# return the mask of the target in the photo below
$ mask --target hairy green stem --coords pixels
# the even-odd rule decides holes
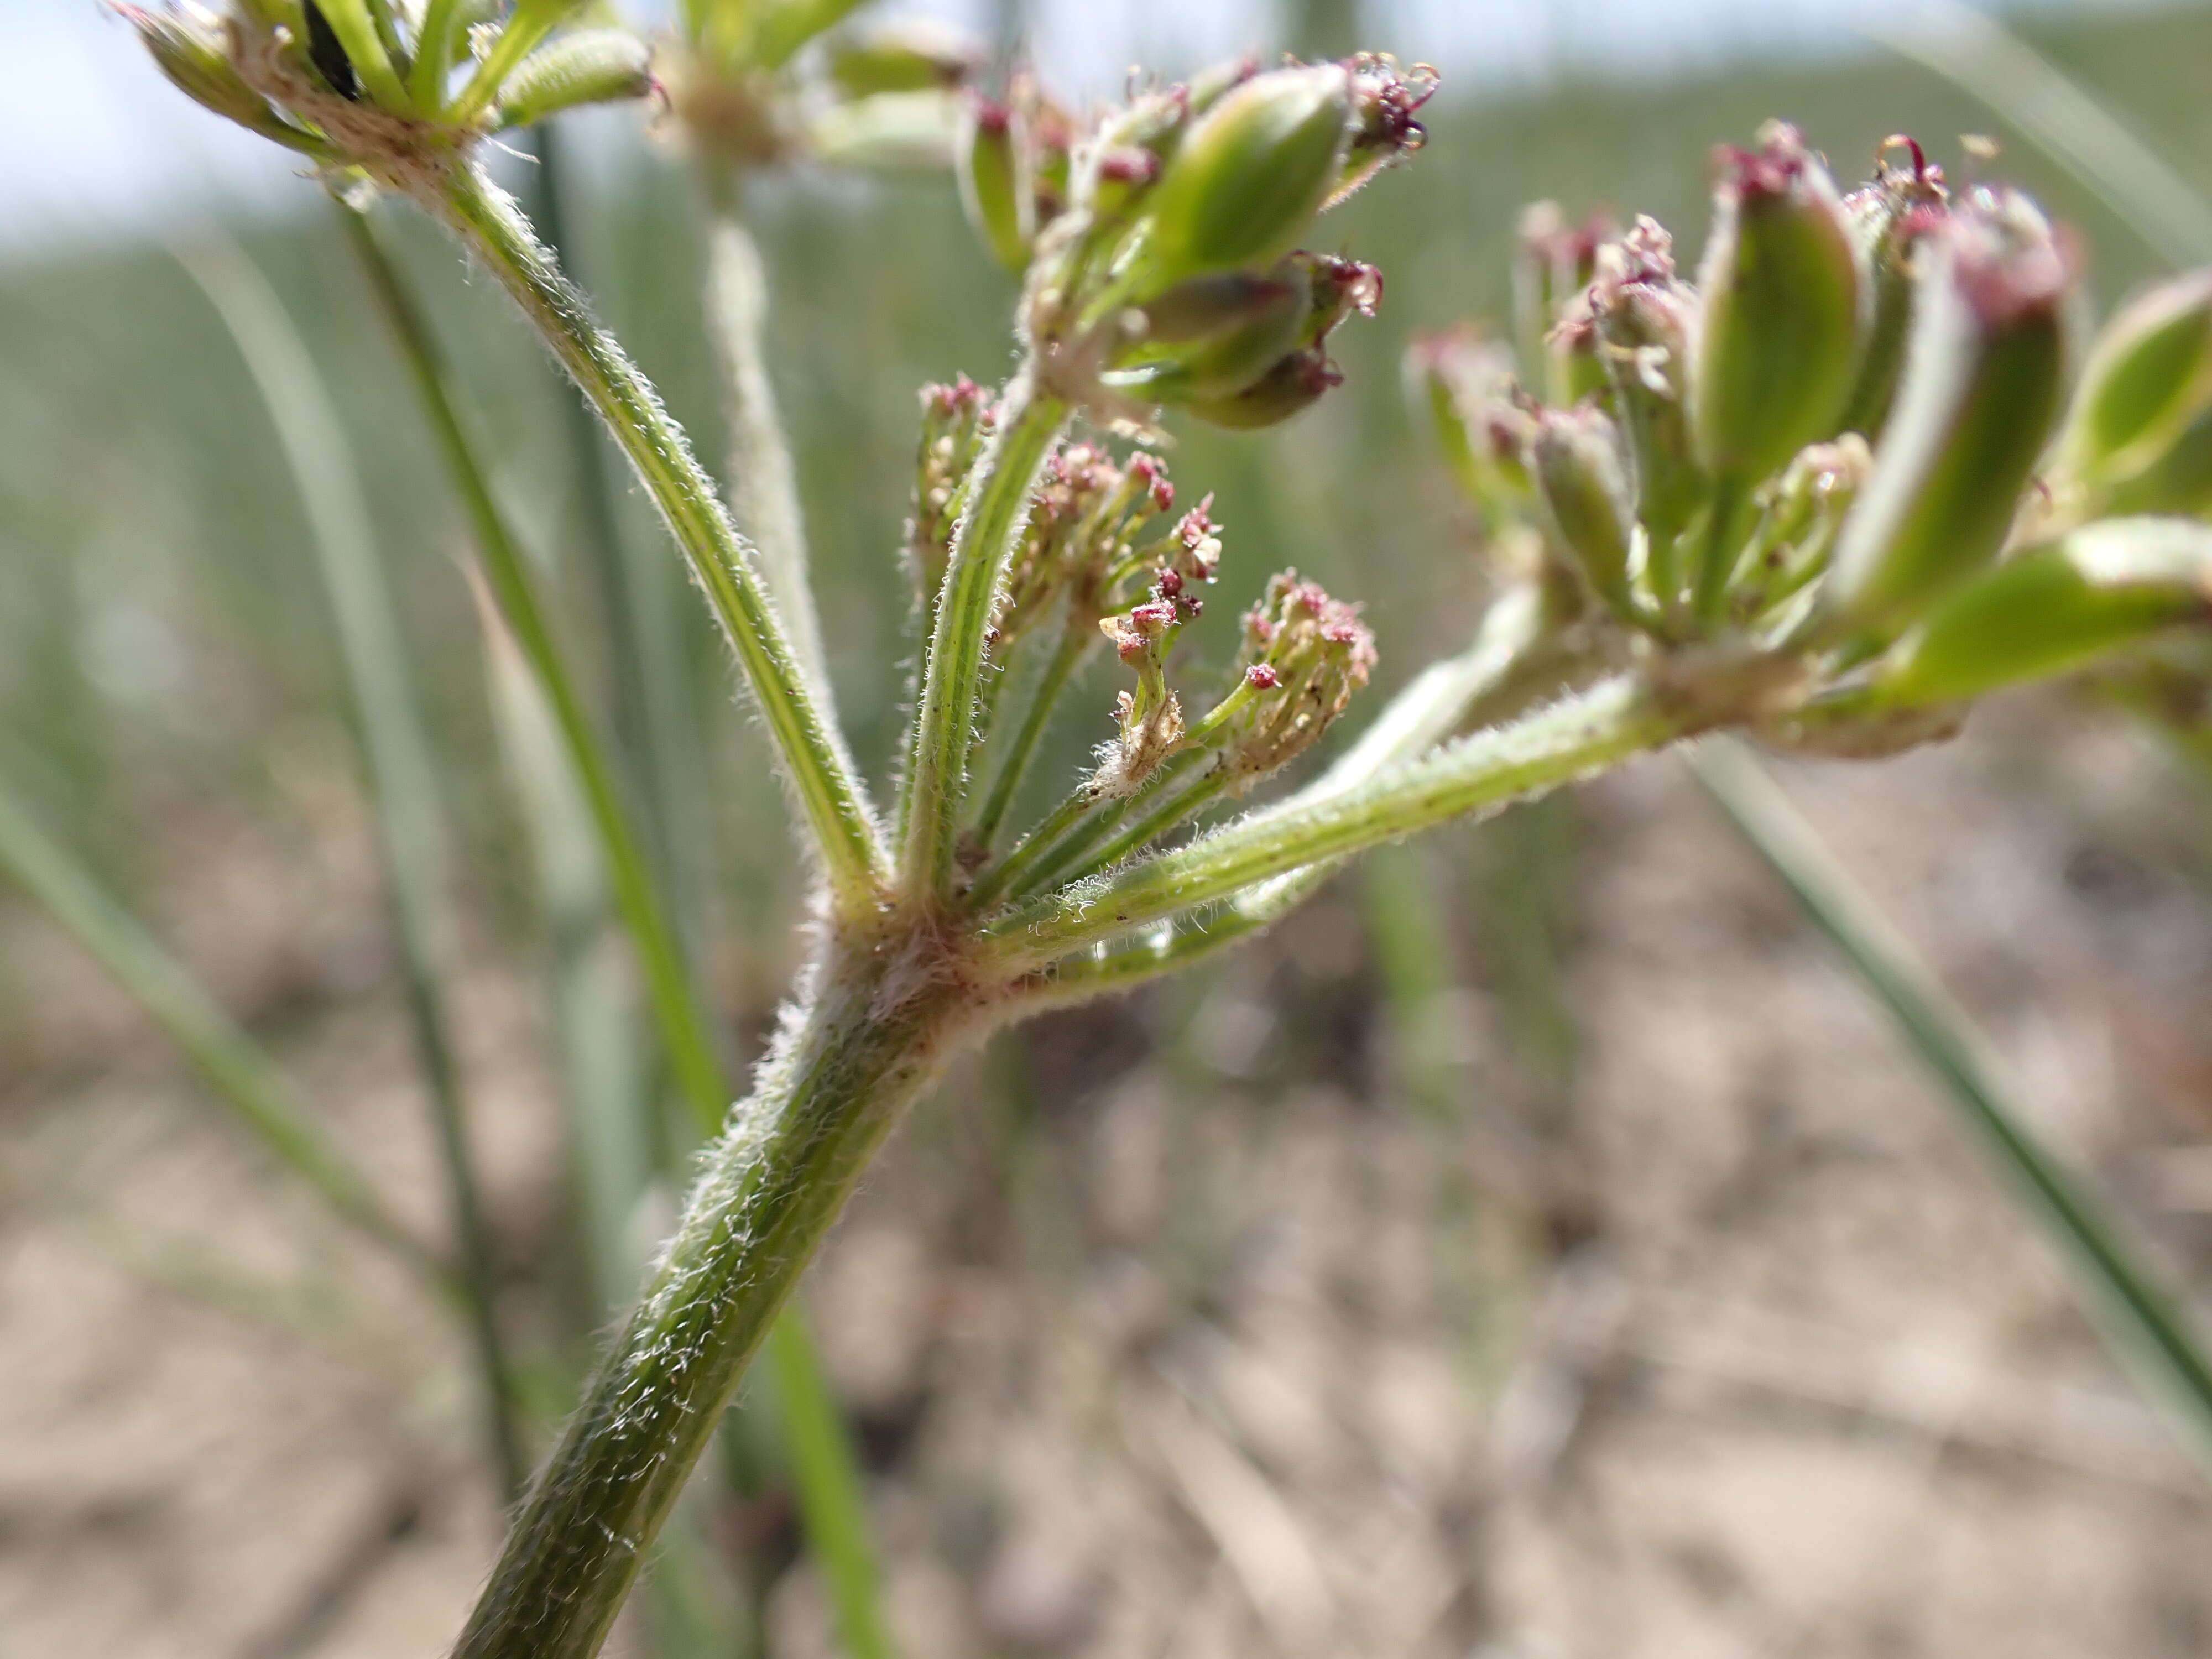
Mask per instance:
[[[240,249],[211,243],[182,257],[230,331],[264,402],[311,525],[311,543],[331,611],[379,837],[412,1032],[446,1176],[448,1209],[470,1298],[468,1313],[482,1376],[485,1431],[503,1492],[518,1492],[526,1470],[514,1412],[511,1370],[498,1322],[490,1236],[471,1151],[447,1007],[448,864],[442,804],[393,594],[374,539],[365,492],[330,394],[276,295]]]
[[[1687,735],[1706,721],[1666,703],[1635,677],[1624,675],[1510,724],[1468,738],[1431,757],[1352,788],[1312,788],[1261,813],[1103,879],[1034,900],[986,928],[996,961],[1018,972],[1032,969],[1095,942],[1219,902],[1248,886],[1307,866],[1340,858],[1440,823],[1528,799]]]
[[[960,811],[976,736],[975,723],[988,628],[1013,549],[1026,523],[1035,483],[1069,415],[1066,404],[1036,386],[1033,365],[1024,364],[1000,396],[992,435],[969,479],[966,505],[957,525],[924,665],[922,690],[915,718],[913,766],[904,785],[907,795],[902,883],[909,899],[933,907],[942,903],[954,888]]]
[[[599,1650],[628,1589],[752,1356],[868,1160],[931,1072],[958,1013],[948,994],[902,949],[873,950],[832,942],[796,1018],[722,1138],[704,1154],[704,1172],[650,1286],[586,1390],[585,1400],[529,1496],[454,1653],[457,1659],[586,1659]]]
[[[1229,774],[1217,769],[1200,776],[1188,787],[1167,797],[1099,848],[1085,854],[1085,864],[1082,873],[1109,869],[1204,810],[1230,786]]]
[[[601,415],[668,523],[743,666],[809,826],[835,899],[842,913],[855,916],[875,909],[890,874],[856,772],[842,738],[808,688],[750,547],[737,534],[714,486],[651,386],[595,319],[580,295],[557,268],[514,204],[474,163],[451,167],[427,204],[500,281]]]

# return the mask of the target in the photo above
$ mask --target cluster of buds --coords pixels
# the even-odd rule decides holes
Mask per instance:
[[[646,46],[622,29],[574,26],[583,9],[574,0],[520,0],[495,21],[461,0],[428,0],[417,9],[387,0],[237,0],[221,15],[186,0],[150,8],[118,4],[167,79],[211,111],[309,158],[325,169],[403,189],[416,188],[449,158],[491,132],[526,125],[578,105],[641,98],[653,85]]]
[[[1201,724],[1200,737],[1219,745],[1217,769],[1237,791],[1286,764],[1310,747],[1344,710],[1354,692],[1365,684],[1376,660],[1373,636],[1353,606],[1334,599],[1291,570],[1273,577],[1263,599],[1245,614],[1236,689]]]
[[[1181,518],[1168,535],[1149,550],[1164,554],[1141,599],[1129,608],[1100,618],[1099,629],[1137,678],[1137,686],[1118,693],[1115,713],[1118,737],[1102,751],[1100,768],[1091,786],[1093,793],[1109,798],[1132,794],[1155,772],[1163,761],[1185,746],[1188,736],[1180,700],[1166,681],[1167,661],[1180,628],[1204,611],[1197,588],[1215,580],[1221,550],[1218,526],[1212,518],[1210,495]]]
[[[1379,275],[1358,261],[1301,252],[1297,246],[1318,214],[1423,142],[1417,112],[1435,88],[1434,72],[1365,54],[1348,61],[1261,70],[1249,62],[1133,97],[1071,146],[1066,114],[1030,90],[1005,104],[977,104],[968,125],[962,193],[981,235],[1007,264],[1030,272],[1024,321],[1051,391],[1096,416],[1142,424],[1163,404],[1234,429],[1274,424],[1307,407],[1339,379],[1326,354],[1328,334],[1350,314],[1372,315],[1381,295]]]
[[[1075,610],[1069,626],[1080,628],[1116,605],[1117,597],[1140,573],[1156,569],[1195,585],[1212,582],[1219,543],[1207,537],[1210,556],[1195,563],[1188,556],[1191,526],[1206,524],[1210,497],[1167,532],[1147,542],[1139,538],[1146,525],[1173,509],[1176,492],[1157,457],[1139,452],[1121,464],[1100,446],[1082,441],[1063,447],[1048,460],[1012,563],[992,632],[994,647],[1010,642],[1051,616],[1064,597]]]
[[[1793,129],[1774,123],[1751,149],[1716,152],[1713,218],[1695,283],[1677,273],[1667,231],[1653,221],[1574,226],[1548,204],[1525,219],[1516,285],[1517,356],[1467,332],[1419,341],[1407,360],[1408,386],[1493,541],[1513,530],[1538,538],[1546,576],[1571,586],[1575,618],[1612,635],[1611,660],[1664,658],[1682,672],[1752,658],[1790,669],[1753,682],[1784,703],[1747,717],[1789,741],[1862,744],[1932,726],[1897,718],[2095,661],[2204,615],[2212,581],[2212,533],[2193,520],[2212,511],[2212,278],[2201,272],[2166,284],[2124,309],[2104,331],[2068,404],[2081,304],[2073,244],[2021,193],[1985,185],[1955,193],[1911,140],[1889,140],[1868,184],[1845,195]]]
[[[820,51],[805,51],[848,7],[824,7],[805,0],[694,0],[678,8],[681,32],[661,53],[659,72],[668,101],[668,136],[709,161],[753,167],[804,159],[859,167],[942,168],[954,155],[965,86],[982,68],[986,54],[978,41],[923,19],[842,31],[823,40]]]
[[[905,559],[922,602],[931,605],[941,586],[963,498],[963,489],[990,433],[994,411],[992,394],[963,374],[951,383],[926,385],[920,393],[922,416],[913,503],[905,526]]]

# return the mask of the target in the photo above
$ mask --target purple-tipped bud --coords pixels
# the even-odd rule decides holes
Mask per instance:
[[[1921,245],[1948,214],[1949,199],[1941,168],[1929,162],[1917,141],[1900,134],[1887,140],[1877,160],[1876,177],[1844,198],[1844,207],[1865,266],[1871,291],[1870,316],[1857,376],[1841,422],[1844,429],[1878,437],[1891,410],[1909,338]],[[1890,161],[1893,153],[1906,158],[1901,164]]]
[[[1304,267],[1286,260],[1262,275],[1235,271],[1192,279],[1168,290],[1144,307],[1124,313],[1131,343],[1113,356],[1101,383],[1162,402],[1230,398],[1254,383],[1299,343],[1302,329],[1313,308],[1312,284]]]
[[[1286,262],[1306,273],[1312,302],[1297,334],[1297,344],[1308,348],[1320,347],[1339,325],[1353,314],[1370,320],[1378,313],[1383,290],[1382,273],[1374,265],[1348,258],[1300,252],[1291,254]]]
[[[1342,380],[1342,376],[1322,350],[1305,348],[1283,357],[1261,378],[1231,398],[1188,401],[1183,405],[1190,414],[1212,425],[1232,430],[1253,430],[1279,424],[1303,412]]]
[[[1274,70],[1236,85],[1189,124],[1146,201],[1153,225],[1147,251],[1153,282],[1164,286],[1211,273],[1271,265],[1295,246],[1339,182],[1352,107],[1351,77],[1340,64]]]
[[[2036,208],[2020,194],[1977,191],[1931,241],[1897,403],[1875,453],[1875,471],[1841,533],[1823,602],[1838,628],[1879,627],[1904,619],[1955,582],[1995,560],[2009,533],[2063,398],[2075,293],[2069,249]]]
[[[1360,188],[1384,168],[1418,151],[1426,141],[1426,131],[1416,117],[1435,92],[1441,78],[1432,66],[1421,63],[1403,70],[1389,54],[1361,53],[1348,60],[1352,103],[1352,131],[1340,175],[1326,204],[1332,206]]]
[[[1578,225],[1570,224],[1555,202],[1533,204],[1522,216],[1513,272],[1513,307],[1516,345],[1523,373],[1546,401],[1566,407],[1604,384],[1605,370],[1597,359],[1586,313],[1571,316],[1593,278],[1597,249],[1618,234],[1618,226],[1608,214],[1595,211]]]
[[[1026,268],[1035,233],[1034,194],[1029,174],[1026,136],[1020,131],[1018,112],[978,93],[969,95],[957,149],[959,196],[969,222],[1005,268],[1018,273]]]
[[[1704,315],[1690,382],[1690,407],[1700,463],[1712,477],[1756,479],[1784,465],[1801,447],[1836,432],[1858,367],[1865,297],[1859,256],[1843,205],[1826,170],[1793,128],[1774,122],[1762,131],[1757,150],[1723,148],[1716,154],[1715,214],[1698,277]]]
[[[1636,513],[1656,547],[1674,541],[1691,522],[1707,495],[1708,482],[1696,459],[1686,402],[1687,359],[1698,317],[1697,295],[1676,278],[1670,236],[1656,221],[1641,216],[1626,237],[1599,250],[1588,301],[1599,348],[1611,377],[1613,401],[1633,464]]]

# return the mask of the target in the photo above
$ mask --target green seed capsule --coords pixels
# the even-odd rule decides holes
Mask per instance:
[[[1684,369],[1696,319],[1697,295],[1675,278],[1668,234],[1653,220],[1641,217],[1627,237],[1601,250],[1589,301],[1599,350],[1610,374],[1613,401],[1634,465],[1637,514],[1656,548],[1672,542],[1686,529],[1706,498],[1709,485],[1696,457],[1684,396]]]
[[[2163,282],[2119,311],[2105,327],[2091,350],[2061,443],[2061,469],[2070,480],[2092,489],[2142,474],[2171,450],[2191,423],[2212,407],[2212,269]]]
[[[1407,349],[1404,367],[1408,399],[1427,420],[1454,478],[1493,531],[1521,515],[1533,495],[1524,457],[1535,432],[1534,417],[1513,398],[1517,389],[1512,351],[1500,342],[1483,338],[1468,330],[1417,337]]]
[[[1629,485],[1620,436],[1613,421],[1594,407],[1583,405],[1568,410],[1542,410],[1529,458],[1531,472],[1550,527],[1582,570],[1595,593],[1619,613],[1630,610],[1629,571],[1632,544]]]
[[[1164,168],[1147,203],[1153,219],[1149,250],[1153,281],[1162,286],[1210,273],[1270,265],[1294,248],[1334,186],[1348,139],[1352,100],[1349,76],[1340,64],[1274,70],[1234,86],[1192,123]]]
[[[1912,313],[1917,249],[1947,213],[1948,198],[1940,169],[1927,163],[1917,143],[1900,136],[1887,141],[1884,151],[1901,147],[1910,155],[1910,166],[1893,167],[1883,160],[1873,181],[1845,198],[1844,207],[1868,272],[1871,293],[1871,313],[1856,379],[1840,422],[1842,429],[1877,437],[1890,414],[1905,355]]]
[[[1860,349],[1863,282],[1844,210],[1829,175],[1794,130],[1778,123],[1763,130],[1758,151],[1722,150],[1716,210],[1698,280],[1705,314],[1689,386],[1693,433],[1702,465],[1713,476],[1756,479],[1784,465],[1802,446],[1835,433],[1856,374]]]
[[[501,88],[497,107],[499,126],[526,126],[562,110],[590,104],[628,100],[643,96],[652,85],[649,50],[641,40],[622,30],[588,30],[568,34],[527,57]]]
[[[2073,285],[2069,264],[2047,221],[2022,196],[1978,191],[1931,242],[1898,401],[1877,449],[1873,473],[1840,534],[1822,603],[1838,629],[1878,628],[1903,621],[1950,586],[1993,561],[2003,546],[2059,407],[2065,381]]]
[[[2212,528],[2190,520],[2147,518],[2105,520],[2079,528],[2057,542],[2031,549],[1960,584],[1885,657],[1875,683],[1876,694],[1893,707],[1965,702],[2006,686],[2072,672],[2177,625],[2212,623]]]
[[[258,130],[276,121],[269,105],[245,82],[229,58],[222,28],[213,17],[196,8],[152,11],[125,6],[117,9],[135,28],[162,74],[174,85],[208,109],[233,121]]]
[[[987,246],[1006,269],[1018,274],[1027,268],[1034,234],[1033,202],[1017,112],[978,94],[970,98],[959,145],[958,185],[963,210]]]
[[[915,19],[882,27],[836,41],[827,53],[830,81],[848,98],[957,88],[984,63],[987,55],[972,39],[932,20]]]

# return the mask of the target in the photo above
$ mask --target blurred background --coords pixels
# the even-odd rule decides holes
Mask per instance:
[[[2045,1245],[1945,1112],[1935,1085],[1786,895],[1667,758],[1480,827],[1377,856],[1265,940],[1138,996],[1052,1017],[958,1065],[899,1133],[810,1278],[805,1295],[863,1478],[898,1652],[926,1656],[2005,1656],[2212,1652],[2212,1491],[2105,1353]],[[555,1425],[602,1316],[580,1261],[573,1140],[532,854],[488,700],[464,523],[331,208],[285,158],[187,104],[91,0],[0,0],[0,777],[272,1051],[322,1122],[425,1234],[444,1224],[402,975],[309,527],[238,349],[176,251],[234,237],[270,278],[327,379],[395,586],[455,845],[452,993],[501,1298],[533,1434]],[[461,1329],[237,1133],[137,1006],[12,889],[0,892],[0,1656],[394,1656],[443,1650],[497,1537]],[[1960,37],[1912,0],[977,0],[918,9],[1024,44],[1072,98],[1110,95],[1130,64],[1175,72],[1247,50],[1376,47],[1437,63],[1444,86],[1419,162],[1387,176],[1328,222],[1389,283],[1377,321],[1337,337],[1346,384],[1289,428],[1255,440],[1192,432],[1170,459],[1228,528],[1220,598],[1201,656],[1273,571],[1289,564],[1367,604],[1383,692],[1468,635],[1485,593],[1470,525],[1402,401],[1397,359],[1410,331],[1500,314],[1523,203],[1651,212],[1694,254],[1705,217],[1705,156],[1774,114],[1797,122],[1847,180],[1908,131],[1953,167],[2029,185],[2081,234],[2100,309],[2166,267],[2168,252],[2056,164],[2014,122],[1883,40],[1926,51]],[[2203,778],[2112,714],[2054,695],[1985,709],[1960,741],[1876,764],[1780,769],[1793,796],[1978,1017],[2037,1127],[2185,1285],[2212,1290],[2212,817]],[[893,746],[909,653],[909,591],[896,556],[911,484],[916,386],[1008,367],[1012,283],[980,251],[945,179],[860,180],[802,171],[759,182],[750,208],[775,289],[769,367],[791,429],[836,689],[863,763],[880,779]],[[760,736],[647,506],[617,478],[607,501],[660,606],[708,831],[687,856],[714,1017],[739,1061],[757,1052],[800,957],[800,880]],[[702,349],[692,178],[629,112],[568,119],[560,184],[574,269],[713,460],[723,443]],[[495,483],[586,641],[595,486],[578,464],[565,389],[488,287],[398,212],[386,215],[495,465]],[[2006,22],[2199,189],[2212,192],[2212,9],[2090,2],[2010,5]],[[706,1501],[710,1550],[742,1563],[753,1601],[738,1645],[789,1659],[841,1650],[774,1453]],[[1054,732],[1054,793],[1105,731],[1110,680],[1086,684]],[[658,1237],[673,1203],[665,1178],[629,1220]],[[684,1650],[643,1620],[620,1638],[632,1653]],[[501,163],[527,198],[543,185],[527,155]]]

